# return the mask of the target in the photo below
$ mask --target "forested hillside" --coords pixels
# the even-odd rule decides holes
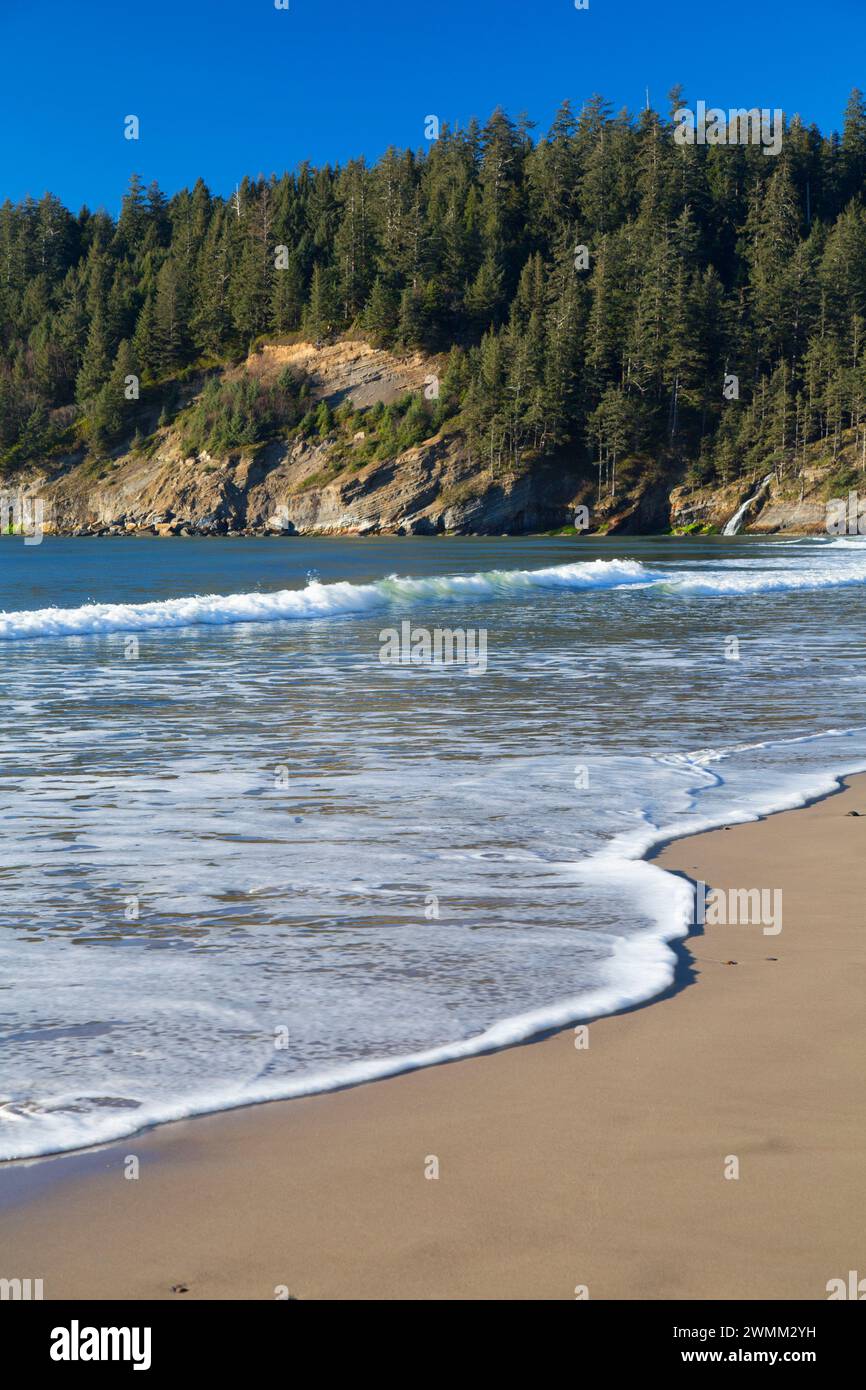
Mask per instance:
[[[379,160],[243,180],[228,199],[212,194],[201,181],[170,198],[133,176],[117,222],[102,211],[73,213],[52,196],[0,207],[0,467],[5,473],[78,447],[102,455],[143,428],[142,402],[157,403],[165,424],[184,403],[177,384],[219,363],[242,361],[255,341],[302,333],[317,342],[353,330],[379,346],[449,354],[437,393],[416,402],[406,438],[415,441],[457,415],[478,464],[509,470],[564,453],[598,466],[599,488],[613,489],[618,459],[650,459],[679,466],[693,483],[731,480],[765,465],[795,466],[810,442],[823,438],[834,455],[844,431],[866,429],[866,102],[856,90],[847,104],[841,137],[790,120],[779,157],[767,157],[760,147],[678,145],[671,120],[651,111],[616,114],[597,96],[577,116],[565,102],[545,137],[498,110],[485,125],[449,130],[417,152],[391,149]],[[214,384],[187,427],[194,448],[217,435],[226,448],[293,431],[328,429],[328,412],[308,410],[296,382]],[[385,420],[396,441],[407,408]],[[141,378],[141,401],[129,400],[128,377]]]

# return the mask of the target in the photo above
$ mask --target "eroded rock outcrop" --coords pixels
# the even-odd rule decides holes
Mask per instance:
[[[566,527],[580,504],[588,509],[588,530],[612,535],[722,530],[763,479],[760,473],[724,485],[688,486],[677,481],[675,466],[640,457],[623,464],[615,495],[609,496],[578,451],[515,471],[489,468],[475,458],[454,421],[439,434],[386,460],[367,460],[364,435],[282,440],[217,456],[185,453],[177,427],[156,427],[143,449],[121,452],[100,463],[75,454],[15,480],[23,491],[42,498],[46,528],[70,534],[224,535],[229,534],[357,534],[524,533]],[[424,391],[442,369],[442,360],[416,354],[402,358],[358,340],[321,345],[306,342],[266,345],[224,375],[230,379],[246,374],[271,382],[287,370],[307,381],[311,403],[326,400],[333,409],[348,401],[357,410],[394,403],[409,394]],[[745,520],[746,531],[820,533],[825,529],[828,487],[846,459],[827,460],[817,445],[797,468],[781,468],[759,492]]]

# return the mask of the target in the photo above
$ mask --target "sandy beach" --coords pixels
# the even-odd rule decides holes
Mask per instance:
[[[300,1299],[572,1299],[584,1287],[591,1299],[825,1299],[827,1281],[863,1267],[866,1133],[862,1106],[866,970],[866,777],[858,777],[841,792],[809,807],[673,843],[658,856],[662,866],[717,888],[782,888],[784,913],[782,932],[766,936],[760,925],[709,926],[683,943],[677,987],[652,1004],[589,1024],[588,1047],[576,1047],[573,1029],[531,1044],[334,1094],[278,1103],[168,1125],[98,1152],[0,1168],[0,1276],[43,1277],[46,1298],[272,1299],[281,1287]],[[137,1182],[123,1177],[131,1154],[141,1163]]]

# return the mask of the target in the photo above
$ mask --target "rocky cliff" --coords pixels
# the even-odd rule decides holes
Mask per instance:
[[[675,467],[643,459],[624,460],[615,496],[605,484],[600,493],[594,470],[577,454],[512,470],[489,468],[472,458],[458,418],[433,437],[386,460],[363,461],[364,430],[355,435],[358,458],[336,436],[313,440],[295,437],[217,456],[185,454],[176,425],[155,426],[144,448],[128,448],[98,462],[74,452],[13,480],[16,490],[42,498],[46,529],[69,534],[354,534],[521,533],[553,530],[573,525],[577,508],[586,507],[578,528],[610,534],[720,531],[754,490],[761,473],[723,486],[691,487],[679,480]],[[357,412],[426,390],[443,364],[417,354],[403,359],[363,343],[266,345],[225,376],[247,374],[268,382],[286,369],[307,380],[312,402],[350,403]],[[745,519],[745,529],[762,533],[815,533],[825,530],[826,501],[847,457],[830,459],[815,445],[798,467],[779,470]]]

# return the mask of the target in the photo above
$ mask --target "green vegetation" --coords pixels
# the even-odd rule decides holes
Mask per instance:
[[[402,399],[388,406],[378,403],[369,409],[355,410],[350,403],[344,403],[334,413],[325,401],[304,417],[299,428],[301,436],[315,442],[329,441],[328,466],[331,471],[358,470],[368,463],[394,458],[398,454],[419,444],[436,434],[446,417],[447,405],[436,403],[435,408],[417,395],[408,392]],[[313,480],[308,478],[306,486],[313,486]]]
[[[189,448],[221,452],[291,435],[334,439],[344,468],[387,457],[443,427],[465,429],[473,461],[497,469],[517,470],[542,457],[578,457],[597,466],[599,494],[611,495],[624,483],[623,460],[650,459],[704,484],[750,476],[772,464],[800,468],[815,441],[835,463],[848,430],[857,448],[866,433],[866,100],[855,90],[847,104],[841,137],[791,119],[778,158],[753,145],[677,145],[671,116],[615,114],[596,96],[576,116],[566,102],[545,138],[498,110],[486,123],[444,133],[422,153],[391,149],[371,168],[363,160],[244,182],[229,200],[213,195],[201,181],[170,198],[133,176],[117,222],[102,211],[71,213],[53,196],[0,206],[0,467],[7,471],[78,445],[100,457],[138,430],[144,452],[156,423],[177,419]],[[364,413],[311,404],[298,383],[212,380],[191,406],[190,395],[215,364],[238,364],[263,339],[327,338],[340,333],[364,335],[384,347],[449,354],[437,396]],[[724,382],[735,375],[739,393],[725,399]],[[671,112],[686,99],[671,92]]]
[[[672,528],[671,534],[678,536],[703,535],[714,534],[718,529],[711,524],[696,521],[680,526]]]
[[[180,415],[177,422],[182,445],[188,453],[208,452],[218,454],[262,443],[291,431],[304,416],[307,388],[306,382],[300,386],[290,373],[284,371],[275,385],[265,385],[248,374],[234,380],[210,379],[195,402]]]

